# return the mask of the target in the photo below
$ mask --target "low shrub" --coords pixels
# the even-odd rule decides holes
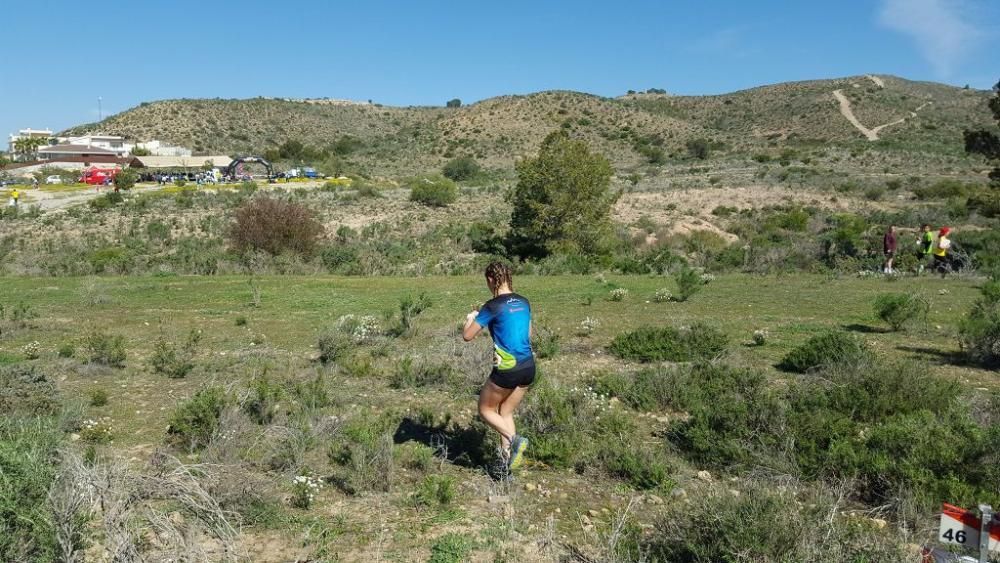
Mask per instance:
[[[304,382],[297,383],[294,388],[295,395],[301,405],[307,409],[320,409],[328,406],[332,404],[330,397],[323,379],[322,374],[317,374],[316,377]]]
[[[420,176],[410,179],[407,184],[411,191],[410,200],[416,202],[433,207],[445,207],[456,201],[458,193],[457,187],[453,181],[442,176],[433,175],[429,176]]]
[[[634,331],[623,333],[616,336],[610,346],[610,352],[623,359],[644,362],[667,361],[681,362],[712,359],[722,355],[728,344],[728,337],[718,330],[702,323],[696,323],[688,327],[677,328],[669,327],[642,327]]]
[[[59,548],[53,515],[48,509],[47,498],[58,468],[58,451],[62,444],[63,431],[53,418],[22,419],[12,416],[1,416],[0,421],[0,480],[0,561],[60,561],[64,554]],[[4,410],[4,415],[11,415],[11,411]]]
[[[58,347],[57,351],[57,355],[61,358],[70,358],[74,356],[76,351],[75,346],[71,343],[63,343]]]
[[[432,301],[426,293],[422,292],[415,298],[408,294],[400,300],[398,312],[395,316],[387,315],[387,319],[391,325],[386,329],[386,334],[392,337],[412,336],[413,332],[413,320],[423,312],[432,306]]]
[[[846,561],[907,561],[907,553],[903,541],[866,518],[846,515],[839,510],[839,500],[827,493],[812,489],[797,491],[786,483],[752,482],[738,490],[712,489],[690,503],[679,503],[669,508],[666,514],[655,524],[655,532],[648,535],[642,547],[649,561],[807,561],[821,563],[840,563]]]
[[[399,421],[395,416],[385,414],[380,416],[367,413],[356,416],[347,422],[336,440],[331,446],[329,456],[332,461],[342,467],[343,471],[336,479],[339,486],[350,494],[359,494],[366,491],[389,492],[393,486],[395,461],[393,447],[393,432]]]
[[[784,370],[801,373],[837,364],[853,364],[871,358],[871,352],[865,343],[857,337],[849,333],[841,331],[828,331],[813,337],[791,351],[784,357],[778,367]]]
[[[438,538],[431,546],[431,555],[427,563],[461,563],[468,560],[468,557],[472,550],[472,541],[465,535],[453,532],[449,532]]]
[[[588,454],[589,432],[588,425],[597,414],[593,403],[585,394],[575,389],[571,390],[557,387],[542,380],[533,386],[532,392],[527,395],[518,420],[519,432],[528,437],[532,442],[527,454],[530,458],[558,468],[571,468],[584,460]]]
[[[544,325],[539,325],[533,329],[534,333],[532,340],[532,350],[539,359],[547,359],[555,357],[560,352],[560,345],[561,337],[559,333]]]
[[[628,295],[628,290],[625,288],[615,288],[610,291],[608,297],[609,301],[616,302],[620,302],[625,300]]]
[[[60,410],[59,395],[56,387],[44,372],[35,367],[21,364],[0,365],[0,412],[5,417],[34,417],[55,415]]]
[[[698,463],[715,467],[746,466],[765,463],[774,466],[776,443],[780,438],[781,420],[783,409],[780,397],[769,385],[766,376],[754,370],[739,369],[721,365],[702,364],[691,368],[666,373],[654,397],[661,405],[675,411],[688,413],[688,418],[671,425],[666,438],[670,443]]]
[[[437,363],[426,361],[415,361],[410,357],[404,357],[397,362],[394,371],[390,374],[389,387],[396,389],[400,389],[433,386],[450,386],[455,380],[458,373],[450,363]]]
[[[280,384],[272,381],[265,374],[254,378],[250,384],[247,397],[240,406],[244,413],[257,423],[263,425],[270,424],[279,412],[280,402],[284,396],[284,390]]]
[[[445,475],[428,475],[423,480],[413,498],[414,503],[419,507],[434,508],[445,507],[451,504],[455,496],[455,478]]]
[[[95,329],[90,331],[85,338],[85,346],[88,352],[88,359],[92,363],[113,367],[121,368],[125,366],[126,358],[126,349],[124,339],[121,335],[111,335],[105,332]]]
[[[312,254],[323,231],[323,226],[313,216],[312,212],[300,204],[280,200],[269,197],[258,197],[236,210],[233,221],[228,232],[228,239],[233,248],[239,252],[257,251],[277,255],[287,252],[308,256]]]
[[[463,156],[451,160],[443,167],[442,172],[445,177],[457,182],[469,179],[477,176],[480,172],[480,166],[472,156]]]
[[[321,363],[330,363],[339,362],[351,356],[356,346],[353,338],[349,335],[337,328],[328,328],[323,331],[318,338],[317,345],[319,352],[318,358]]]
[[[89,405],[95,407],[101,407],[107,405],[109,397],[106,390],[98,388],[99,389],[94,389],[89,392]]]
[[[1000,283],[996,280],[989,280],[981,289],[981,295],[970,311],[959,323],[959,341],[964,355],[970,362],[988,367],[994,367],[1000,365]]]
[[[170,441],[191,451],[199,449],[207,445],[211,439],[217,427],[222,412],[228,401],[225,392],[220,387],[208,387],[198,391],[190,398],[180,403],[169,417],[167,433]]]
[[[182,378],[188,375],[195,367],[194,361],[201,336],[201,331],[191,330],[182,345],[178,346],[169,342],[161,335],[155,344],[153,354],[150,360],[151,367],[155,373],[162,374],[172,378]]]
[[[888,324],[896,331],[903,329],[906,324],[919,320],[925,320],[929,311],[929,302],[921,296],[911,293],[886,293],[878,296],[873,305],[875,315]]]
[[[622,442],[600,452],[599,456],[605,470],[612,476],[628,483],[633,487],[639,490],[646,490],[662,488],[672,483],[670,478],[671,468],[665,460],[663,455],[650,449],[641,447],[636,443]]]

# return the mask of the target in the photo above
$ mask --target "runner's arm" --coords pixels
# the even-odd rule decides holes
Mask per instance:
[[[463,331],[463,339],[468,342],[472,340],[481,332],[482,328],[476,321],[476,317],[479,312],[474,310],[467,315]]]

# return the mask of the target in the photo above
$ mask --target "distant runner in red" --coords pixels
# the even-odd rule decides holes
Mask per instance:
[[[896,229],[894,225],[890,225],[883,238],[883,248],[885,259],[883,270],[883,274],[893,274],[893,260],[897,250],[897,242]]]

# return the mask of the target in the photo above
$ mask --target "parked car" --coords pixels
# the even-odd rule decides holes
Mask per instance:
[[[63,182],[62,178],[57,175],[50,175],[45,180],[45,184],[49,185],[56,184],[62,184]]]
[[[318,178],[318,174],[314,168],[310,167],[303,167],[301,170],[301,176],[307,178],[313,179]]]

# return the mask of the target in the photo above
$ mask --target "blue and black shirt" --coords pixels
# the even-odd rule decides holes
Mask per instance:
[[[528,299],[515,293],[510,293],[497,296],[484,304],[475,319],[476,323],[489,330],[495,346],[495,367],[499,370],[506,371],[535,364],[530,339],[531,308]]]

